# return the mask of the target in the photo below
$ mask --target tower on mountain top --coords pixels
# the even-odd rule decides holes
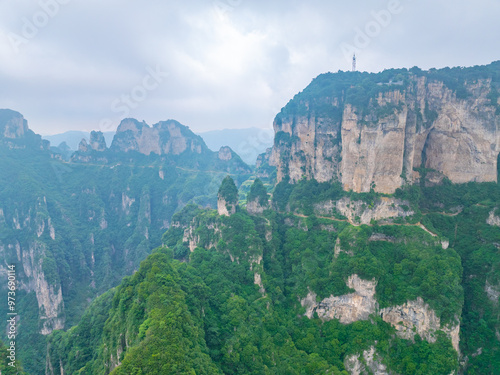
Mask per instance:
[[[356,57],[354,53],[352,61],[352,70],[353,72],[356,71]]]

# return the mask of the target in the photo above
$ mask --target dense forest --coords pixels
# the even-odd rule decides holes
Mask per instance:
[[[428,188],[416,186],[400,192],[418,212],[419,217],[431,234],[410,223],[392,223],[355,226],[340,219],[301,214],[299,210],[283,212],[268,209],[263,215],[251,216],[242,207],[229,217],[220,217],[215,211],[189,206],[174,216],[175,226],[163,236],[164,247],[159,248],[141,264],[140,270],[94,302],[79,324],[67,332],[55,332],[49,339],[50,363],[61,363],[66,372],[77,374],[111,373],[115,374],[212,373],[241,374],[346,374],[349,358],[374,348],[378,361],[390,371],[401,374],[449,374],[459,368],[459,356],[445,331],[437,331],[431,341],[417,334],[411,339],[399,338],[394,327],[375,313],[365,319],[343,324],[338,319],[308,318],[300,301],[313,291],[319,300],[332,296],[342,296],[352,292],[345,282],[352,273],[365,280],[377,280],[375,297],[381,309],[421,297],[436,314],[442,325],[460,323],[460,350],[469,374],[492,374],[500,367],[499,346],[495,334],[498,330],[498,301],[491,301],[485,292],[485,283],[498,284],[500,263],[496,241],[500,238],[500,228],[487,224],[488,214],[500,204],[500,190],[497,184],[467,184]],[[289,187],[291,197],[300,198],[299,193],[306,201],[320,197],[302,186],[314,182],[305,182]],[[190,253],[185,233],[186,229],[197,242],[197,247]],[[451,246],[444,249],[440,242],[446,238]],[[337,243],[343,251],[336,255],[334,251]]]

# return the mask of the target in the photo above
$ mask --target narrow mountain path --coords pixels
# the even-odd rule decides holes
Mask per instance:
[[[424,225],[419,222],[419,223],[412,224],[408,223],[388,223],[380,224],[380,226],[414,226],[418,227],[422,229],[434,237],[435,237],[439,236],[435,233],[426,228]],[[333,221],[342,222],[347,222],[352,225],[355,226],[365,225],[370,226],[374,226],[371,224],[360,224],[354,223],[351,221],[347,219],[339,219],[331,217],[317,216],[315,217],[319,218]],[[301,214],[295,213],[292,215],[303,218],[307,218],[310,217],[302,214]]]

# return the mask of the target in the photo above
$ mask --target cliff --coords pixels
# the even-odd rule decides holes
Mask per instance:
[[[283,108],[274,120],[275,142],[267,161],[276,167],[278,182],[288,176],[293,183],[304,177],[322,182],[339,180],[346,191],[367,192],[372,188],[377,192],[392,193],[405,183],[413,183],[419,179],[418,167],[436,171],[456,183],[497,181],[497,160],[500,148],[500,106],[498,96],[500,80],[500,61],[484,67],[444,69],[424,72],[417,68],[390,70],[375,74],[352,72],[320,75],[302,92],[297,95]]]
[[[209,151],[202,138],[193,133],[185,126],[174,120],[163,121],[155,124],[151,127],[144,122],[140,122],[134,119],[125,119],[119,125],[110,148],[114,151],[119,151],[123,152],[136,151],[142,154],[148,155],[154,153],[159,155],[166,154],[178,155],[188,150],[196,154],[206,153]]]
[[[9,109],[0,109],[0,145],[6,146],[7,148],[12,149],[20,148],[22,149],[26,148],[38,150],[49,149],[50,145],[49,141],[42,140],[41,136],[36,134],[28,128],[28,123],[20,113]]]

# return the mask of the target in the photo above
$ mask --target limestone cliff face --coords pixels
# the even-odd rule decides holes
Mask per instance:
[[[347,280],[347,286],[355,290],[355,292],[339,296],[330,296],[317,303],[317,295],[310,291],[307,296],[300,301],[302,306],[306,308],[306,317],[312,318],[315,312],[321,320],[337,319],[344,324],[350,324],[359,320],[367,320],[371,314],[379,314],[382,319],[396,328],[398,336],[405,339],[413,339],[416,333],[431,343],[436,341],[435,332],[441,331],[447,334],[450,339],[455,350],[459,353],[459,324],[441,325],[440,320],[435,313],[420,297],[413,301],[408,301],[404,304],[380,309],[375,296],[377,282],[373,280],[364,280],[354,273]],[[351,368],[357,368],[358,356],[354,356],[348,360]],[[353,373],[361,373],[359,369]],[[370,357],[373,359],[373,352]]]
[[[104,134],[100,131],[92,131],[90,134],[90,141],[89,141],[91,149],[95,150],[96,151],[104,151],[107,149],[106,142],[104,136]]]
[[[134,119],[125,119],[120,124],[111,146],[111,150],[124,152],[135,151],[147,155],[154,153],[159,155],[168,154],[178,155],[187,150],[199,154],[208,150],[205,144],[201,138],[193,133],[185,126],[174,120],[170,120],[157,123],[151,127],[144,122],[140,122]]]
[[[92,131],[90,134],[90,139],[88,143],[84,137],[79,144],[78,151],[81,153],[86,153],[92,151],[92,150],[97,151],[105,151],[107,148],[105,139],[103,133],[99,131]]]
[[[373,346],[359,354],[354,354],[346,357],[344,361],[344,365],[347,371],[352,375],[370,374],[379,375],[387,375],[391,373],[388,371],[386,366],[382,363],[382,359],[378,357],[375,347]]]
[[[232,203],[228,203],[224,198],[224,197],[219,196],[217,203],[217,206],[218,214],[222,216],[230,216],[236,212],[236,204]]]
[[[499,226],[500,228],[500,217],[495,215],[495,210],[493,210],[489,213],[489,217],[487,219],[487,224],[494,226]]]
[[[65,320],[63,312],[64,306],[61,287],[59,284],[51,285],[48,282],[42,268],[43,262],[43,258],[45,254],[45,246],[43,243],[35,242],[31,244],[27,250],[22,250],[22,264],[24,272],[30,282],[23,288],[28,292],[34,291],[38,302],[40,326],[40,333],[44,335],[48,335],[54,330],[63,329]]]
[[[9,109],[0,109],[0,145],[4,145],[11,149],[18,148],[44,149],[48,150],[50,147],[50,142],[41,140],[41,136],[36,134],[28,128],[28,123],[20,113]]]
[[[498,103],[493,102],[490,95],[496,88],[490,79],[476,79],[464,83],[464,93],[458,93],[425,73],[417,75],[407,72],[406,83],[399,86],[385,86],[380,81],[379,93],[362,96],[364,103],[352,98],[352,91],[358,95],[362,82],[343,83],[345,89],[325,93],[322,82],[346,79],[332,74],[318,77],[302,94],[297,95],[277,116],[274,122],[275,142],[268,159],[270,164],[276,166],[278,182],[288,175],[293,183],[304,177],[313,178],[321,182],[339,180],[347,191],[367,192],[372,188],[377,192],[392,193],[406,181],[410,184],[420,178],[414,168],[424,167],[438,172],[456,183],[472,181],[497,181],[497,158],[500,148],[500,114]]]
[[[382,309],[379,313],[383,320],[389,323],[396,328],[398,336],[407,339],[413,339],[416,333],[430,342],[436,342],[435,332],[441,330],[448,334],[451,339],[453,346],[458,353],[459,349],[459,325],[447,326],[441,326],[440,320],[432,309],[419,297],[414,301],[409,301],[403,305],[390,307]]]
[[[306,308],[306,316],[312,318],[315,311],[319,318],[326,320],[337,319],[342,323],[349,324],[359,320],[364,320],[368,319],[369,315],[375,312],[377,308],[377,304],[374,297],[376,284],[376,280],[361,280],[359,276],[354,274],[348,278],[347,285],[356,291],[347,295],[337,296],[332,296],[325,299],[318,303],[316,301],[316,296],[313,292],[309,292],[308,296],[301,301],[301,305]]]
[[[265,206],[263,206],[260,204],[258,199],[253,199],[255,200],[248,201],[246,207],[247,211],[252,215],[258,215],[263,213],[265,209],[269,208]]]
[[[372,220],[385,222],[389,222],[393,219],[401,217],[404,218],[415,213],[407,207],[410,203],[393,198],[383,197],[371,207],[367,207],[366,203],[362,201],[354,201],[347,197],[344,197],[336,202],[328,201],[317,204],[314,207],[315,212],[320,215],[331,216],[335,211],[346,217],[351,224],[370,224]]]
[[[22,138],[29,131],[28,127],[27,122],[20,113],[6,109],[2,109],[0,112],[0,138],[15,139]]]
[[[231,160],[233,156],[233,152],[230,147],[226,146],[222,146],[224,147],[221,147],[218,153],[218,159],[223,161],[227,161]]]
[[[16,231],[16,240],[7,237],[0,240],[0,256],[4,261],[5,265],[11,262],[18,265],[16,269],[19,290],[35,294],[38,306],[39,332],[44,335],[50,334],[54,330],[64,328],[65,321],[64,304],[61,285],[57,274],[46,274],[46,262],[50,264],[52,255],[47,250],[56,239],[56,229],[49,214],[46,197],[38,197],[35,204],[23,210],[15,210],[15,217],[5,218],[4,209],[0,209],[0,220],[4,225],[2,229],[6,231],[9,226]],[[0,266],[0,273],[5,274],[7,270],[4,266]],[[22,241],[22,232],[29,241]]]

